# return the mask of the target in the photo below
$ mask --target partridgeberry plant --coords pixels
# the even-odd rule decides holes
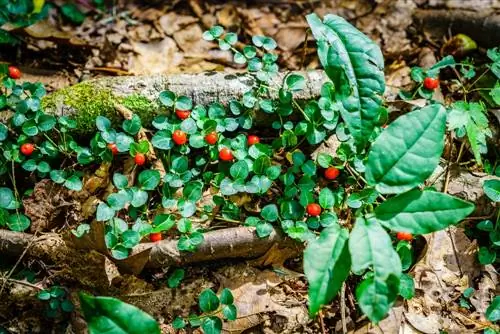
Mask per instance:
[[[440,230],[457,223],[473,211],[473,204],[425,187],[425,181],[437,167],[444,146],[447,112],[442,105],[433,101],[402,116],[384,128],[388,117],[382,96],[385,89],[383,56],[377,45],[342,18],[329,14],[322,20],[312,13],[307,19],[317,43],[319,59],[328,77],[316,99],[305,101],[297,98],[297,93],[306,87],[306,80],[301,73],[289,73],[279,82],[275,40],[265,36],[253,36],[252,45],[238,46],[238,36],[216,25],[202,35],[205,39],[217,42],[222,50],[231,50],[236,63],[243,65],[256,78],[253,87],[240,98],[233,99],[226,105],[216,101],[208,105],[195,105],[191,99],[167,90],[160,93],[158,101],[166,111],[155,117],[148,132],[138,115],[127,115],[121,125],[113,124],[109,118],[98,116],[95,121],[97,131],[88,145],[75,140],[70,133],[78,125],[68,117],[57,117],[43,113],[39,104],[45,90],[39,85],[17,84],[5,67],[0,107],[13,113],[7,124],[0,126],[0,172],[7,176],[0,189],[0,222],[13,230],[22,231],[29,227],[29,218],[22,213],[22,197],[30,195],[19,188],[16,167],[21,165],[32,181],[47,178],[74,191],[89,190],[81,175],[109,176],[111,183],[89,220],[71,231],[79,238],[89,232],[93,218],[105,225],[105,241],[114,259],[125,259],[141,240],[158,242],[163,238],[177,238],[179,251],[195,252],[204,239],[203,233],[212,221],[254,227],[257,235],[264,239],[279,227],[289,237],[307,244],[304,254],[304,269],[309,285],[309,309],[312,316],[333,299],[351,273],[361,277],[355,293],[361,310],[373,323],[383,319],[399,294],[408,299],[413,295],[411,276],[402,273],[412,265],[411,241],[416,236]],[[220,310],[229,321],[236,317],[232,297],[225,292],[219,298],[211,290],[200,297],[200,309],[206,314],[198,325],[213,333],[220,331],[221,321],[214,314]],[[341,143],[335,153],[319,152],[311,158],[310,153],[332,135]],[[433,89],[436,81],[428,80],[425,89]],[[186,323],[180,318],[175,326],[180,329]],[[87,297],[87,305],[101,302]],[[265,115],[266,124],[259,124],[259,116]]]

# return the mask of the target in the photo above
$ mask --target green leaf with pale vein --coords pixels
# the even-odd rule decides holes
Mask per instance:
[[[378,221],[386,227],[395,231],[400,231],[409,232],[415,234],[424,234],[444,229],[450,225],[455,224],[459,222],[470,214],[474,209],[474,204],[467,202],[455,197],[442,193],[428,190],[422,191],[415,189],[410,191],[389,199],[378,206],[375,210],[375,215]]]
[[[430,176],[437,166],[444,147],[444,140],[446,124],[446,111],[440,104],[433,104],[418,110],[413,111],[400,117],[388,126],[376,140],[373,144],[369,153],[366,168],[366,179],[370,185],[374,185],[379,192],[385,194],[400,193],[411,189],[422,183]]]

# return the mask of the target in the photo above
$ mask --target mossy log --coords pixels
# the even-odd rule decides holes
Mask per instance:
[[[144,124],[148,124],[156,114],[166,111],[158,102],[158,95],[165,90],[169,90],[179,95],[184,95],[190,97],[195,105],[205,105],[217,101],[226,104],[233,99],[237,99],[257,84],[255,80],[250,74],[237,74],[221,72],[212,72],[208,73],[141,76],[105,77],[87,81],[56,91],[48,95],[41,101],[46,112],[61,115],[71,115],[76,118],[79,130],[88,131],[94,130],[94,121],[96,116],[101,115],[116,121],[120,119],[115,107],[116,103],[121,104],[140,116]],[[294,94],[299,101],[318,97],[322,84],[328,79],[324,71],[309,71],[307,72],[298,72],[306,78],[306,88]],[[288,72],[284,72],[277,75],[270,86],[270,98],[277,97],[277,92]]]

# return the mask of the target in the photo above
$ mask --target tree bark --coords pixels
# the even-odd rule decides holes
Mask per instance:
[[[301,248],[300,244],[288,238],[284,237],[282,233],[275,229],[267,238],[258,238],[253,227],[234,227],[204,233],[204,241],[198,248],[196,252],[180,252],[177,248],[177,240],[173,239],[152,243],[142,243],[136,246],[128,259],[114,262],[125,271],[137,274],[145,267],[156,268],[201,262],[235,258],[249,259],[258,257],[263,255],[274,246],[290,249],[289,255],[299,254]],[[31,234],[4,230],[0,230],[0,254],[12,257],[19,257],[28,246],[27,257],[36,258],[52,262],[57,265],[67,263],[67,257],[74,257],[74,246],[65,242],[62,236],[54,233],[45,234],[37,237]],[[82,243],[86,246],[94,247],[98,243]],[[93,249],[101,253],[105,250],[98,246]],[[145,258],[141,255],[149,252],[149,257]],[[143,257],[145,263],[136,263],[141,262]]]

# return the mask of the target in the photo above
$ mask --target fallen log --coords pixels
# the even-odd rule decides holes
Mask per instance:
[[[454,35],[459,33],[463,33],[469,36],[479,44],[485,47],[495,47],[500,45],[500,36],[497,31],[500,31],[500,14],[488,10],[478,11],[474,11],[458,9],[417,9],[413,15],[414,21],[419,28],[423,30],[426,34],[439,38],[445,36],[449,36],[450,32]]]
[[[202,262],[235,258],[252,259],[263,255],[274,246],[282,249],[287,248],[291,257],[302,249],[300,244],[285,236],[275,228],[267,238],[258,238],[253,227],[234,227],[204,233],[204,240],[196,252],[180,252],[177,248],[177,240],[171,239],[153,243],[149,242],[140,244],[134,248],[130,258],[120,261],[115,261],[118,266],[126,272],[139,273],[144,267],[153,268],[165,267]],[[19,257],[27,247],[27,257],[51,262],[57,265],[67,263],[67,257],[74,257],[75,251],[80,252],[84,249],[97,251],[109,257],[109,253],[97,244],[103,244],[94,238],[94,242],[83,241],[81,243],[74,239],[69,243],[59,234],[49,233],[38,236],[26,233],[0,230],[0,254],[12,257]]]
[[[95,128],[94,123],[95,117],[99,115],[108,117],[112,120],[120,120],[121,116],[116,111],[115,104],[121,104],[140,116],[144,124],[150,122],[154,116],[161,112],[165,112],[165,108],[160,105],[158,101],[159,94],[166,89],[178,94],[190,97],[195,105],[207,105],[216,101],[225,104],[232,100],[241,98],[248,91],[257,85],[255,78],[247,73],[243,74],[219,72],[209,72],[208,73],[141,76],[104,77],[87,81],[58,90],[47,96],[41,101],[46,112],[58,115],[69,115],[74,116],[78,124],[78,128],[84,131],[90,131]],[[304,89],[293,94],[297,100],[308,100],[319,96],[322,84],[328,80],[324,71],[316,70],[312,71],[293,72],[303,75],[307,81]],[[270,98],[277,98],[279,89],[285,78],[290,72],[281,72],[276,75],[269,86]]]

